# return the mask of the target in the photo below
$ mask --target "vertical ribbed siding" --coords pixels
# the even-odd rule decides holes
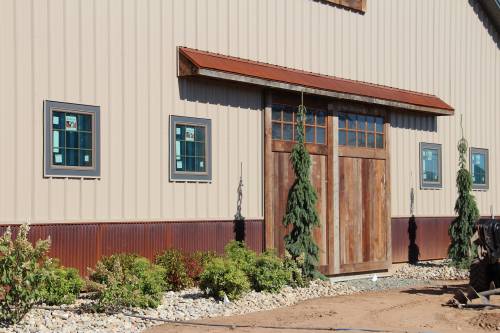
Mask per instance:
[[[176,46],[183,45],[251,56],[250,49],[255,49],[259,39],[249,40],[250,24],[249,3],[221,2],[213,6],[205,1],[119,0],[100,1],[64,0],[7,0],[0,3],[1,33],[0,123],[2,160],[0,168],[0,219],[1,223],[76,221],[198,219],[231,219],[236,211],[236,193],[242,164],[244,186],[243,191],[243,214],[248,217],[262,218],[262,143],[261,92],[257,89],[242,89],[229,85],[215,85],[209,82],[179,81],[176,76]],[[102,146],[101,151],[102,179],[42,179],[43,103],[45,99],[101,105]],[[213,123],[213,180],[210,184],[172,183],[168,180],[169,118],[171,114],[211,118]],[[239,21],[235,18],[248,15],[247,21]],[[227,19],[230,11],[233,19]]]
[[[444,0],[370,0],[366,13],[362,15],[317,1],[308,0],[5,0],[0,2],[0,137],[0,222],[89,220],[130,220],[231,218],[235,212],[237,182],[242,161],[244,186],[243,214],[248,217],[262,217],[262,133],[261,92],[257,89],[210,82],[178,81],[176,74],[176,46],[180,45],[327,74],[435,94],[456,108],[456,116],[434,118],[398,113],[392,116],[393,126],[391,131],[392,217],[409,215],[409,189],[415,188],[416,214],[422,216],[451,216],[456,193],[454,182],[457,161],[456,144],[460,134],[460,114],[464,121],[464,132],[471,146],[490,149],[490,190],[476,193],[482,215],[488,215],[490,205],[500,214],[499,181],[495,167],[498,163],[500,86],[500,55],[498,46],[483,24],[484,14],[466,1]],[[102,111],[102,176],[100,180],[42,179],[42,103],[44,99],[101,105]],[[212,118],[213,128],[213,182],[209,184],[173,183],[168,182],[168,121],[171,114]],[[442,143],[444,179],[442,190],[418,190],[418,142]]]

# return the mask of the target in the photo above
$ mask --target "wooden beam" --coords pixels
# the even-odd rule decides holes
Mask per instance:
[[[390,137],[391,127],[390,123],[391,113],[387,112],[384,123],[384,133],[386,157],[386,162],[385,164],[386,168],[385,172],[386,184],[386,215],[387,227],[386,231],[387,243],[387,261],[392,263],[392,237],[391,204],[391,175],[390,168],[391,164],[390,155]]]
[[[264,101],[264,216],[265,230],[264,239],[265,249],[274,249],[274,230],[273,197],[274,169],[272,135],[272,96],[271,91],[265,91]]]

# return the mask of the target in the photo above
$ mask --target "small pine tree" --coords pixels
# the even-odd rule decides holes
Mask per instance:
[[[311,160],[304,143],[304,124],[306,109],[302,102],[298,109],[297,130],[297,142],[294,146],[290,158],[295,175],[295,180],[289,192],[286,213],[282,222],[286,226],[292,225],[292,229],[290,233],[285,236],[285,248],[291,256],[293,260],[298,261],[300,257],[303,276],[307,279],[321,278],[323,276],[316,270],[319,260],[319,249],[312,236],[312,229],[320,224],[319,217],[316,209],[317,195],[309,179],[311,166]]]
[[[472,184],[472,178],[470,173],[466,167],[466,158],[468,145],[463,135],[458,144],[459,158],[459,169],[457,173],[456,183],[458,191],[458,197],[455,204],[455,211],[458,215],[451,224],[449,230],[449,234],[451,239],[451,243],[448,250],[448,255],[451,260],[453,265],[460,267],[467,268],[475,255],[476,249],[471,242],[471,238],[474,232],[474,225],[479,217],[479,213],[474,196],[471,194]]]

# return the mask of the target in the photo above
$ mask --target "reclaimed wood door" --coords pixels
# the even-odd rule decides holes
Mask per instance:
[[[374,159],[351,157],[339,157],[339,220],[340,242],[340,271],[345,273],[376,270],[387,268],[388,248],[386,192],[386,161],[382,159]]]
[[[297,106],[301,101],[273,96],[273,102],[267,105],[265,123],[265,221],[265,243],[267,249],[274,249],[281,255],[285,254],[284,237],[289,233],[290,229],[283,226],[283,218],[286,212],[288,196],[290,190],[295,180],[295,177],[290,160],[290,155],[297,138],[296,128],[297,122]],[[333,213],[332,197],[333,187],[328,185],[332,183],[333,171],[332,172],[333,160],[332,149],[333,137],[332,124],[333,118],[327,111],[326,103],[317,103],[313,106],[308,104],[308,111],[306,117],[306,147],[311,157],[311,181],[316,191],[318,198],[316,207],[319,215],[320,226],[314,229],[313,234],[320,251],[319,265],[320,272],[327,274],[333,274],[333,257],[331,253],[333,246],[333,240],[331,224]]]
[[[286,211],[288,193],[295,180],[294,173],[289,159],[291,154],[287,152],[274,152],[274,188],[273,193],[275,230],[274,233],[274,241],[275,247],[280,255],[284,255],[284,237],[291,230],[290,226],[286,229],[282,222]],[[316,206],[320,221],[320,227],[314,229],[314,239],[320,250],[320,268],[326,273],[328,263],[327,240],[327,156],[321,155],[312,155],[311,156],[312,165],[311,172],[311,181],[316,191],[318,198]]]
[[[373,111],[369,110],[370,114],[363,109],[359,109],[359,114],[339,113],[338,133],[339,143],[339,231],[338,240],[340,249],[339,268],[339,273],[359,273],[387,269],[390,264],[390,220],[389,211],[390,199],[388,131],[389,125],[384,119],[385,113],[381,112],[373,116]]]

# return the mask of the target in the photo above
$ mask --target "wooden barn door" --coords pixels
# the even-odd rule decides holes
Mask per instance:
[[[285,228],[282,223],[286,210],[288,194],[295,179],[294,173],[290,161],[290,154],[296,139],[296,116],[297,104],[272,103],[272,118],[267,120],[272,130],[272,138],[268,138],[269,150],[266,156],[266,180],[270,183],[266,184],[266,207],[269,211],[266,215],[266,226],[271,225],[272,230],[266,230],[266,237],[271,239],[266,239],[266,246],[275,248],[281,256],[285,253],[284,238],[290,229]],[[329,130],[332,120],[327,114],[326,109],[307,107],[308,112],[306,124],[306,146],[310,154],[312,163],[311,180],[318,196],[317,207],[321,225],[314,230],[314,238],[320,249],[320,270],[326,274],[331,273],[331,255],[329,251],[329,221],[331,217],[332,205],[327,203],[331,202],[332,188],[328,186],[329,175],[331,175],[332,160],[329,145],[332,139],[332,134]]]
[[[377,116],[358,114],[339,113],[338,123],[339,155],[339,235],[340,257],[340,273],[349,273],[388,269],[390,262],[390,224],[388,210],[390,192],[388,162],[388,143],[387,134],[388,125],[384,120],[383,115]]]

